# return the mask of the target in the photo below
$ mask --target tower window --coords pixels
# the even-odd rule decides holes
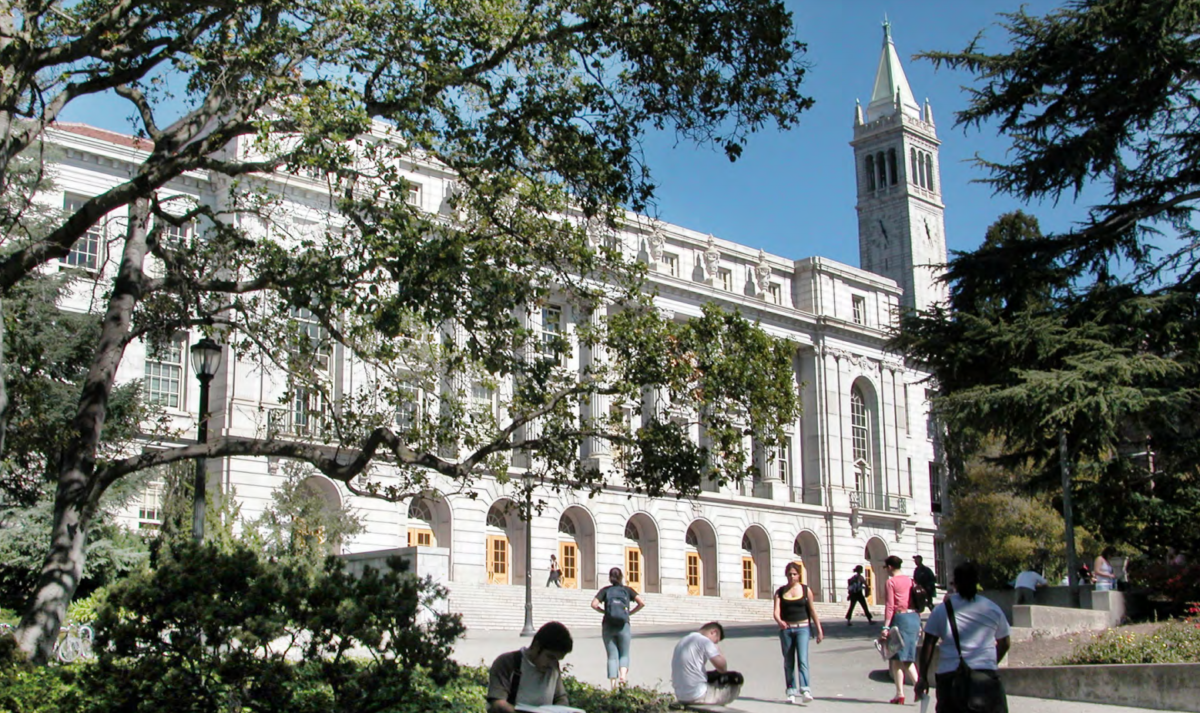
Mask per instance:
[[[919,184],[918,159],[916,150],[915,149],[910,149],[910,156],[911,172],[909,178],[910,182],[917,184]]]
[[[932,158],[931,154],[925,154],[926,169],[926,173],[928,184],[928,189],[931,191],[935,191],[934,182],[934,178]]]
[[[873,191],[876,189],[875,172],[875,160],[873,155],[867,155],[865,163],[865,169],[869,191]]]
[[[926,176],[926,165],[923,152],[918,155],[918,160],[919,184],[923,189],[928,187]]]
[[[879,188],[884,188],[887,184],[887,178],[886,167],[884,157],[884,153],[881,151],[876,154],[876,158],[877,180]]]
[[[887,162],[889,178],[889,184],[894,186],[897,182],[897,156],[895,148],[889,148],[887,156]]]

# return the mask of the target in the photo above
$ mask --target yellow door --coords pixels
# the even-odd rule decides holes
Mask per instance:
[[[563,588],[578,588],[578,576],[577,545],[573,542],[559,542],[559,559],[562,579],[561,583]]]
[[[507,537],[490,535],[487,538],[487,567],[488,583],[493,584],[509,584],[509,543]]]
[[[807,571],[802,560],[797,560],[792,563],[799,568],[800,574],[800,579],[801,583],[807,585]]]
[[[867,590],[871,592],[871,593],[867,601],[872,604],[879,604],[879,593],[874,581],[875,580],[873,567],[868,567],[864,569]]]
[[[626,585],[640,593],[642,590],[642,568],[643,561],[642,554],[639,548],[633,547],[626,547]]]
[[[407,534],[409,547],[417,546],[430,547],[435,546],[435,542],[433,532],[426,528],[409,528]]]
[[[701,595],[702,568],[701,558],[698,552],[686,552],[686,575],[687,591],[689,595],[697,596]]]
[[[744,598],[752,599],[756,597],[756,566],[752,556],[743,556],[742,561],[742,574],[743,592]]]

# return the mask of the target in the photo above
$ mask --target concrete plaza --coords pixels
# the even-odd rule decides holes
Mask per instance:
[[[878,628],[858,625],[848,628],[841,619],[827,624],[824,643],[810,646],[811,684],[816,699],[805,708],[849,713],[892,709],[887,703],[894,691],[884,664],[871,642]],[[726,626],[727,638],[720,646],[732,669],[742,672],[747,679],[740,699],[724,710],[748,713],[780,713],[797,708],[786,703],[780,648],[774,625],[743,625]],[[682,628],[638,628],[635,620],[630,676],[631,684],[670,691],[670,656],[676,641],[689,630]],[[564,662],[573,676],[594,684],[607,686],[606,659],[597,617],[596,626],[587,629],[573,628],[575,650]],[[496,655],[527,644],[516,632],[477,631],[469,633],[455,648],[455,658],[465,664],[489,664]],[[1011,713],[1083,713],[1090,710],[1102,713],[1130,713],[1148,709],[1015,697],[1008,697]],[[915,707],[910,686],[906,686],[907,705]]]

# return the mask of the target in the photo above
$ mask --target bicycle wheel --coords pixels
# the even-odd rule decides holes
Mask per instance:
[[[57,656],[60,661],[64,663],[71,663],[77,660],[81,654],[81,647],[79,639],[72,634],[68,634],[59,644],[57,648]]]

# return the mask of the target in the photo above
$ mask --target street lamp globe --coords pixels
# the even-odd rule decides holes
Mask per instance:
[[[190,348],[191,363],[195,374],[202,380],[212,379],[217,372],[221,363],[222,353],[221,345],[208,337],[204,337]]]

